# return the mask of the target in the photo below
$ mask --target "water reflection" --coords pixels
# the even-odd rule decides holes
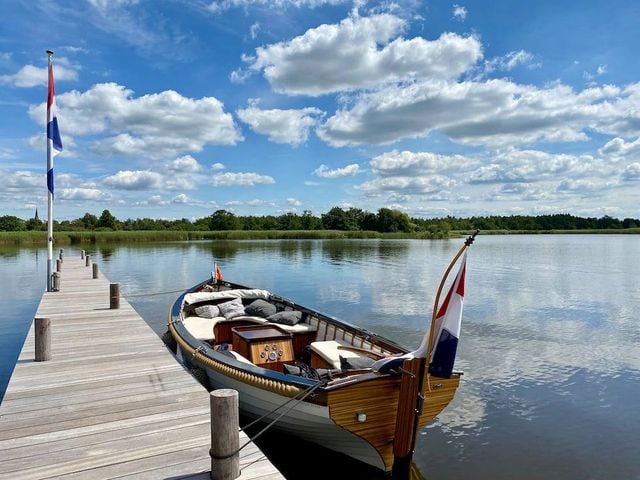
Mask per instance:
[[[635,414],[640,393],[640,330],[636,321],[640,305],[640,291],[637,287],[637,265],[630,260],[640,257],[640,243],[635,236],[541,236],[479,237],[469,253],[465,313],[456,367],[466,372],[453,403],[420,435],[414,461],[429,478],[519,479],[550,478],[637,478],[640,463],[633,449],[640,430],[640,416]],[[216,261],[227,279],[265,288],[303,304],[367,328],[412,348],[418,345],[428,325],[437,284],[454,251],[461,245],[459,240],[425,241],[289,241],[201,242],[122,246],[91,251],[110,280],[120,282],[127,296],[184,289],[208,277]],[[35,311],[36,299],[21,301],[24,296],[38,298],[45,282],[33,260],[36,250],[0,249],[3,270],[18,278],[17,283],[4,288],[4,311],[26,318],[33,314],[16,308],[16,300]],[[166,312],[176,293],[156,296],[129,296],[131,303],[158,333],[165,332]],[[314,447],[301,450],[296,458],[305,458]]]

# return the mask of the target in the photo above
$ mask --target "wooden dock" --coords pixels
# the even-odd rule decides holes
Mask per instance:
[[[209,394],[175,359],[162,341],[126,301],[121,299],[119,309],[109,309],[109,281],[101,274],[93,280],[91,267],[87,267],[79,255],[64,258],[60,292],[44,292],[36,317],[51,318],[51,361],[34,362],[34,327],[29,332],[0,409],[0,479],[55,479],[208,479],[211,466],[209,451],[211,443]],[[241,480],[284,478],[254,444],[242,449],[240,456]],[[240,445],[249,440],[241,431]]]

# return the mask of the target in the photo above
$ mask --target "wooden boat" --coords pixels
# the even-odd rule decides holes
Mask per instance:
[[[228,388],[238,390],[241,412],[253,418],[265,417],[267,421],[278,418],[273,427],[345,454],[389,473],[411,454],[415,445],[415,433],[443,410],[453,398],[460,382],[461,372],[449,371],[444,375],[425,367],[426,360],[403,346],[367,330],[318,312],[268,291],[224,281],[216,265],[216,273],[209,279],[188,290],[176,300],[169,312],[169,331],[177,345],[177,356],[190,368],[199,368],[205,371],[211,388]],[[434,335],[439,318],[435,308],[431,328],[421,346],[423,357],[429,357],[436,342]],[[448,269],[447,274],[460,254],[474,240],[470,236]],[[449,303],[456,281],[443,304]],[[436,306],[444,283],[443,277],[436,300]]]

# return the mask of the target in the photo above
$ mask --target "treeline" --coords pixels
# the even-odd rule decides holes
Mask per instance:
[[[344,209],[336,207],[317,217],[310,211],[305,211],[301,214],[289,213],[277,216],[240,216],[225,210],[217,210],[212,215],[192,221],[188,219],[168,220],[146,218],[120,220],[114,217],[109,210],[104,210],[99,217],[89,213],[78,219],[54,222],[54,230],[59,231],[227,231],[233,230],[256,231],[332,230],[351,231],[372,231],[384,233],[426,233],[439,236],[448,234],[451,230],[466,231],[474,229],[516,231],[581,230],[605,230],[635,228],[640,227],[640,220],[631,218],[619,219],[609,216],[584,218],[566,214],[530,216],[476,216],[468,218],[447,217],[431,219],[409,217],[406,213],[397,210],[382,208],[375,213],[356,208]],[[0,216],[0,231],[21,231],[46,230],[46,223],[36,218],[24,220],[14,216]]]

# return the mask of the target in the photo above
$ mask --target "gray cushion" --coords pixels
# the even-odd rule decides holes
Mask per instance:
[[[195,308],[194,312],[196,316],[204,318],[214,318],[220,315],[220,311],[218,306],[212,305],[202,305]]]
[[[245,311],[244,307],[240,298],[236,298],[236,299],[226,302],[218,304],[218,307],[223,316],[228,320],[236,317],[245,315]]]
[[[255,300],[246,307],[245,306],[245,311],[247,315],[257,316],[259,317],[266,318],[276,313],[276,306],[262,299]]]
[[[302,312],[293,310],[289,310],[276,313],[267,317],[269,321],[286,325],[295,325],[301,321],[302,316]]]

